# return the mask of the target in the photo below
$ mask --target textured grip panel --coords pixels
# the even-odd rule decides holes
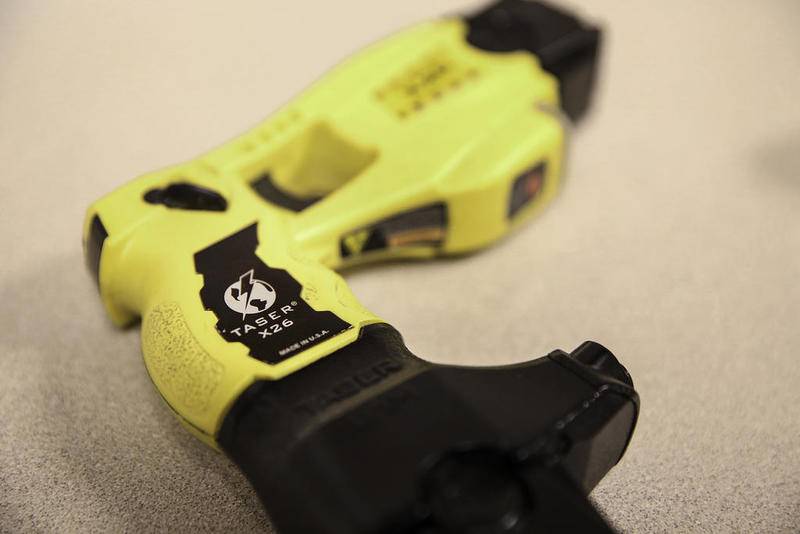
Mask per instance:
[[[179,413],[187,415],[203,415],[211,397],[222,378],[224,371],[224,366],[209,355],[200,345],[191,333],[178,304],[173,302],[159,304],[142,319],[142,348],[145,362],[152,379],[161,392],[168,391],[172,393],[167,400]]]

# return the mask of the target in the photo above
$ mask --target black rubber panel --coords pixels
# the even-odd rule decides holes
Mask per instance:
[[[280,534],[319,533],[522,533],[544,531],[608,532],[612,531],[584,497],[623,455],[638,415],[638,399],[627,372],[605,348],[589,341],[569,355],[559,351],[527,363],[502,367],[474,368],[433,365],[410,354],[396,329],[383,323],[364,328],[358,341],[283,379],[254,383],[237,401],[225,419],[217,441],[249,478]]]

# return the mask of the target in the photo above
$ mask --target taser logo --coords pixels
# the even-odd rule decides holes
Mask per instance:
[[[252,269],[241,275],[237,281],[228,286],[224,294],[224,300],[227,306],[235,312],[242,314],[243,321],[247,315],[262,313],[271,307],[275,302],[277,297],[277,293],[271,285],[261,280],[253,278],[254,269]]]
[[[198,294],[205,309],[214,313],[217,319],[215,328],[225,341],[244,344],[249,350],[249,355],[261,361],[274,365],[354,327],[329,310],[317,311],[300,297],[304,286],[285,270],[268,266],[255,252],[259,242],[257,224],[253,224],[195,253],[195,271],[203,277],[203,286]]]

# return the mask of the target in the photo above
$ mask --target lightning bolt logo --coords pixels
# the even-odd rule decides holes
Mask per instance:
[[[273,287],[269,284],[254,277],[254,270],[252,269],[243,274],[233,283],[227,288],[224,294],[224,300],[227,306],[233,311],[242,316],[243,322],[249,314],[261,313],[273,305],[276,299],[277,295]]]
[[[253,286],[253,268],[251,270],[241,275],[239,279],[240,295],[240,300],[244,302],[242,317],[243,321],[246,317],[248,308],[250,304],[250,300]]]

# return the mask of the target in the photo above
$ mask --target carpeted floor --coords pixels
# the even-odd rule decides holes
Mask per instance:
[[[349,274],[348,281],[363,303],[396,326],[415,353],[436,361],[476,364],[517,362],[594,338],[612,349],[631,371],[643,401],[639,426],[625,458],[597,487],[592,497],[621,532],[793,532],[800,526],[800,109],[800,4],[793,0],[644,3],[586,0],[569,4],[605,25],[607,36],[601,82],[593,112],[572,137],[568,182],[559,199],[541,218],[484,253],[444,262],[379,266]],[[29,2],[10,0],[0,8],[0,322],[0,532],[235,531],[271,530],[256,498],[232,464],[194,439],[178,424],[151,385],[140,358],[138,330],[118,331],[107,321],[81,258],[80,237],[83,212],[90,201],[140,173],[190,158],[248,128],[357,48],[416,21],[480,5],[476,2],[232,2]]]

